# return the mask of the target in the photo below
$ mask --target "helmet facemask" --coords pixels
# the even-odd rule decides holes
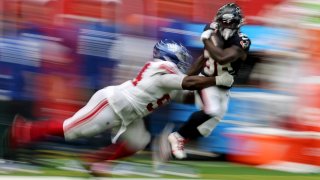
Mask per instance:
[[[215,18],[214,21],[217,22],[219,32],[224,39],[225,40],[227,40],[235,34],[240,28],[243,23],[243,19],[240,8],[236,5],[233,3],[231,3],[224,6],[219,9]]]
[[[219,31],[221,35],[224,39],[225,40],[227,40],[234,35],[237,30],[236,29],[224,28],[219,28]]]
[[[182,73],[186,73],[190,67],[191,66],[192,58],[192,57],[187,50],[183,47],[183,51],[181,52],[176,53],[175,55],[178,57],[179,61],[177,64],[177,66],[180,70]]]
[[[235,20],[226,19],[222,19],[221,22],[218,23],[219,27],[219,31],[222,37],[226,40],[227,40],[231,37],[238,31],[239,27],[239,23],[234,21]],[[226,15],[228,15],[227,13]]]

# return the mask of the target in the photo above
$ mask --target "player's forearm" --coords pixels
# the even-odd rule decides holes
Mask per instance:
[[[204,88],[216,85],[216,81],[215,77],[211,77],[195,76],[186,76],[183,80],[182,84],[182,88],[188,90],[200,90]]]
[[[215,46],[212,42],[213,41],[211,41],[207,39],[205,39],[204,41],[203,39],[204,46],[205,44],[205,49],[207,50],[211,58],[212,58],[220,64],[222,65],[228,63],[228,60],[227,60],[223,49],[220,48]]]
[[[224,65],[228,63],[232,62],[238,59],[239,58],[239,54],[238,49],[232,49],[230,48],[222,49],[216,46],[212,43],[212,41],[204,39],[203,42],[205,46],[205,48],[208,52],[211,58],[212,58],[219,63],[217,64]]]
[[[202,54],[201,57],[200,55],[192,66],[187,73],[187,75],[191,76],[194,75],[198,75],[200,73],[204,66],[205,60],[203,56]]]
[[[211,57],[221,65],[222,65],[233,62],[239,59],[244,60],[246,59],[247,54],[244,50],[237,46],[233,45],[230,47],[223,49],[220,48],[215,46],[214,45],[211,41],[207,40],[203,40],[204,44],[205,44],[205,48],[208,52]]]

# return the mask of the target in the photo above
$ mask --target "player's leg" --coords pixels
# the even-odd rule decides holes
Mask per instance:
[[[85,106],[75,113],[72,117],[65,120],[63,124],[64,135],[65,139],[69,141],[82,137],[90,137],[98,134],[106,130],[120,125],[122,121],[120,121],[115,114],[106,97],[107,92],[108,94],[108,89],[103,89],[96,92],[91,98]]]
[[[143,120],[136,120],[131,123],[127,128],[125,132],[121,135],[115,144],[112,144],[91,153],[87,154],[83,156],[83,160],[84,160],[88,170],[90,170],[92,174],[97,175],[102,175],[106,173],[106,166],[104,161],[114,160],[130,156],[143,149],[148,145],[151,139],[151,135],[146,128]],[[118,131],[119,126],[114,130]],[[110,167],[110,161],[107,166]]]
[[[89,154],[88,154],[84,156],[93,161],[113,160],[129,156],[139,151],[144,149],[148,144],[150,142],[151,136],[149,132],[147,131],[143,120],[141,119],[142,120],[137,120],[128,125],[126,131],[123,133],[121,135],[115,144],[112,144],[99,150]],[[114,130],[118,131],[119,126]]]
[[[210,115],[205,114],[203,110],[199,111],[197,111],[191,114],[186,123],[185,123],[178,129],[179,130],[168,135],[168,140],[170,143],[173,155],[178,159],[182,159],[186,157],[186,154],[184,150],[184,144],[185,144],[187,140],[191,140],[201,136],[200,132],[198,131],[197,127],[212,117],[208,116]]]
[[[204,112],[207,114],[212,117],[208,119],[208,120],[202,123],[198,126],[197,127],[198,132],[200,133],[202,137],[208,137],[216,127],[226,112],[228,107],[229,97],[229,90],[224,89],[220,88],[217,88],[216,94],[218,95],[219,99],[218,108],[206,108],[208,109]],[[210,103],[214,103],[214,101],[213,101]]]
[[[177,158],[181,159],[186,157],[186,154],[184,150],[184,146],[186,139],[193,140],[199,137],[206,137],[210,135],[212,131],[216,126],[219,122],[222,116],[226,110],[227,100],[225,100],[228,91],[217,87],[211,87],[203,90],[199,93],[196,94],[196,99],[198,104],[203,110],[195,112],[191,115],[185,124],[176,132],[171,133],[168,138],[172,148],[172,152]]]
[[[145,123],[143,119],[142,119],[134,121],[130,124],[125,132],[120,136],[120,140],[123,142],[126,142],[127,146],[127,148],[134,152],[137,152],[144,149],[149,143],[151,139],[151,136],[149,132],[146,128]]]
[[[112,127],[119,124],[120,122],[116,120],[114,113],[112,109],[109,105],[105,97],[105,90],[100,90],[94,94],[86,105],[77,112],[70,118],[66,120],[60,120],[52,119],[54,120],[37,121],[33,122],[25,120],[21,117],[17,116],[17,117],[11,129],[11,140],[14,145],[22,145],[30,143],[30,142],[42,140],[44,138],[48,135],[51,135],[64,137],[68,140],[72,140],[79,137],[90,136],[97,134],[104,130]]]
[[[63,127],[63,120],[43,120],[35,121],[26,119],[19,115],[14,116],[14,120],[10,130],[10,134],[9,136],[10,146],[13,148],[21,147],[29,144],[33,142],[42,140],[48,135],[58,136],[62,137],[64,136]]]

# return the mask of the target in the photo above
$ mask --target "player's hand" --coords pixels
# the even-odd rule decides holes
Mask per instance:
[[[234,77],[228,73],[223,73],[222,75],[218,76],[216,76],[216,85],[231,87],[234,81]]]
[[[212,34],[214,31],[211,29],[209,29],[205,31],[201,34],[201,36],[200,40],[203,41],[210,38]]]
[[[215,22],[211,22],[209,26],[210,29],[214,30],[214,31],[218,29],[218,23],[214,21]]]

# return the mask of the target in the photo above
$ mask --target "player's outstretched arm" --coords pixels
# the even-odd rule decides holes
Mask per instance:
[[[203,68],[206,61],[203,55],[200,55],[194,63],[190,68],[187,73],[187,75],[191,76],[194,75],[198,75],[201,71]]]
[[[204,88],[217,85],[231,87],[234,81],[233,76],[227,73],[222,74],[224,75],[212,77],[196,76],[185,76],[182,82],[182,88],[188,90],[200,90]]]

